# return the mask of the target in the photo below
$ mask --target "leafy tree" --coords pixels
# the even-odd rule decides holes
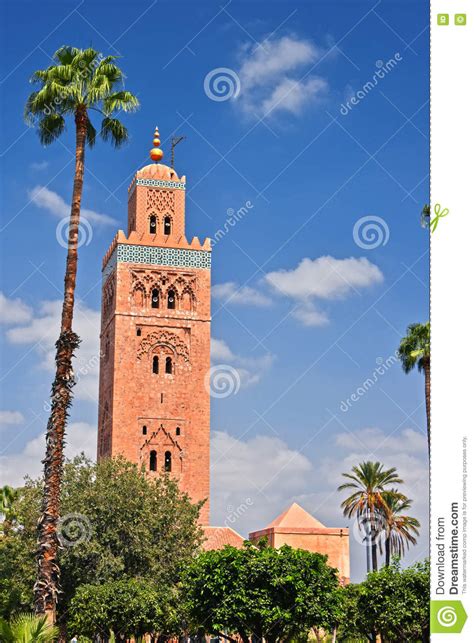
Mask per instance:
[[[339,602],[337,570],[328,566],[326,556],[286,546],[277,549],[261,545],[257,547],[247,543],[240,549],[228,546],[221,550],[204,552],[195,559],[186,572],[183,581],[191,623],[191,629],[200,627],[202,631],[229,638],[225,631],[238,633],[244,643],[248,643],[252,637],[272,643],[278,640],[288,640],[307,635],[311,628],[332,629],[337,619]]]
[[[1,532],[5,533],[10,527],[15,518],[14,506],[14,502],[17,496],[17,490],[5,484],[0,490],[0,515],[2,519]]]
[[[352,490],[351,495],[342,502],[341,506],[344,511],[344,515],[350,518],[355,516],[361,526],[368,527],[369,544],[372,562],[372,570],[376,571],[378,566],[377,557],[377,536],[380,532],[380,526],[377,519],[383,514],[387,508],[384,493],[389,485],[403,483],[394,467],[387,469],[379,462],[366,461],[352,468],[351,473],[342,473],[349,481],[339,486],[337,491]],[[367,551],[367,570],[370,571],[370,561],[369,554]]]
[[[419,372],[423,372],[425,379],[425,400],[427,419],[428,449],[430,446],[430,321],[424,324],[418,323],[409,325],[407,329],[407,335],[401,340],[398,352],[402,367],[406,374],[410,373],[416,366]]]
[[[15,531],[11,530],[0,538],[0,618],[9,619],[15,613],[28,611],[33,609],[33,587],[35,579],[34,548],[34,537],[21,530]]]
[[[91,110],[99,112],[103,118],[99,135],[106,141],[111,141],[116,148],[128,139],[127,129],[114,115],[120,111],[132,111],[138,107],[138,100],[133,94],[123,89],[123,73],[115,63],[116,57],[103,55],[91,48],[85,50],[63,45],[53,56],[54,64],[33,74],[31,81],[40,85],[39,89],[31,93],[26,102],[25,115],[26,121],[36,126],[41,143],[49,146],[64,132],[67,117],[73,118],[75,125],[75,169],[68,238],[68,243],[60,333],[56,345],[56,373],[51,392],[51,408],[47,427],[43,498],[38,526],[38,547],[37,552],[38,572],[35,587],[35,606],[37,613],[46,613],[53,621],[58,594],[59,575],[57,526],[60,512],[60,491],[63,466],[65,431],[74,382],[72,359],[80,341],[72,327],[78,256],[78,243],[86,143],[92,148],[97,137],[91,118]]]
[[[30,614],[25,613],[14,617],[10,623],[0,617],[0,640],[4,643],[53,643],[58,634],[58,630],[47,622],[47,616],[40,617]]]
[[[121,579],[144,578],[167,589],[178,582],[182,571],[198,550],[202,537],[201,529],[197,524],[200,506],[192,504],[186,495],[180,492],[175,481],[171,477],[164,475],[152,479],[134,465],[121,458],[104,460],[94,465],[82,456],[65,465],[61,496],[62,516],[58,526],[62,545],[59,556],[62,571],[61,590],[58,612],[60,623],[72,597],[79,586],[91,584],[99,585]],[[16,504],[23,527],[10,537],[20,551],[11,551],[10,566],[23,554],[29,573],[24,575],[29,578],[34,574],[35,530],[42,495],[41,480],[30,481],[25,486]],[[23,581],[15,584],[19,592],[23,586]]]
[[[110,630],[120,639],[137,638],[146,634],[158,633],[162,636],[169,636],[179,632],[178,605],[177,592],[143,579],[126,579],[106,583],[99,586],[93,584],[80,586],[70,603],[68,618],[68,630],[71,636],[78,632],[91,638],[95,636],[108,637]]]
[[[368,637],[375,642],[376,635],[380,635],[382,641],[394,643],[429,641],[429,562],[425,560],[404,570],[401,569],[398,560],[389,567],[383,567],[379,572],[371,572],[365,581],[359,585],[349,585],[345,590],[345,612],[341,624],[339,641],[353,641],[356,636]]]
[[[400,558],[405,554],[405,550],[411,544],[416,544],[416,538],[419,534],[420,523],[417,519],[402,513],[411,507],[412,501],[407,498],[396,490],[384,494],[385,506],[382,520],[385,533],[385,563],[388,567],[390,563],[390,558],[392,554]]]

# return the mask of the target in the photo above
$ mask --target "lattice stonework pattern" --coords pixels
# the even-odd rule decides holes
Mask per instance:
[[[170,190],[164,190],[148,189],[146,196],[147,211],[155,210],[160,213],[174,213],[174,192]]]

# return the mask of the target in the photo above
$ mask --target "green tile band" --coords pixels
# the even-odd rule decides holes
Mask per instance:
[[[118,244],[114,250],[103,270],[103,279],[105,280],[115,267],[118,262],[131,263],[139,263],[153,265],[168,266],[180,268],[190,268],[211,269],[211,252],[199,250],[156,247],[144,246],[140,245]]]
[[[136,179],[135,185],[140,186],[154,187],[165,188],[169,188],[185,190],[186,188],[185,184],[180,182],[174,181],[170,181],[150,179]]]

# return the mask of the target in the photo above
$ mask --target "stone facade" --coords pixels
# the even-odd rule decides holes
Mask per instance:
[[[152,164],[137,172],[129,189],[128,233],[118,232],[104,258],[103,269],[98,439],[98,458],[120,455],[144,467],[152,476],[168,470],[194,502],[207,500],[201,512],[201,522],[207,525],[209,513],[209,474],[210,406],[209,393],[205,383],[210,364],[210,265],[211,249],[209,239],[202,244],[195,238],[189,244],[185,236],[185,177],[180,178],[172,169],[160,164]]]

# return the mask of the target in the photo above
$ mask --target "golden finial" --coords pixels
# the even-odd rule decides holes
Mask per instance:
[[[150,157],[153,161],[158,162],[162,159],[164,154],[160,147],[160,142],[158,126],[157,128],[156,126],[153,141],[153,147],[149,153]]]

